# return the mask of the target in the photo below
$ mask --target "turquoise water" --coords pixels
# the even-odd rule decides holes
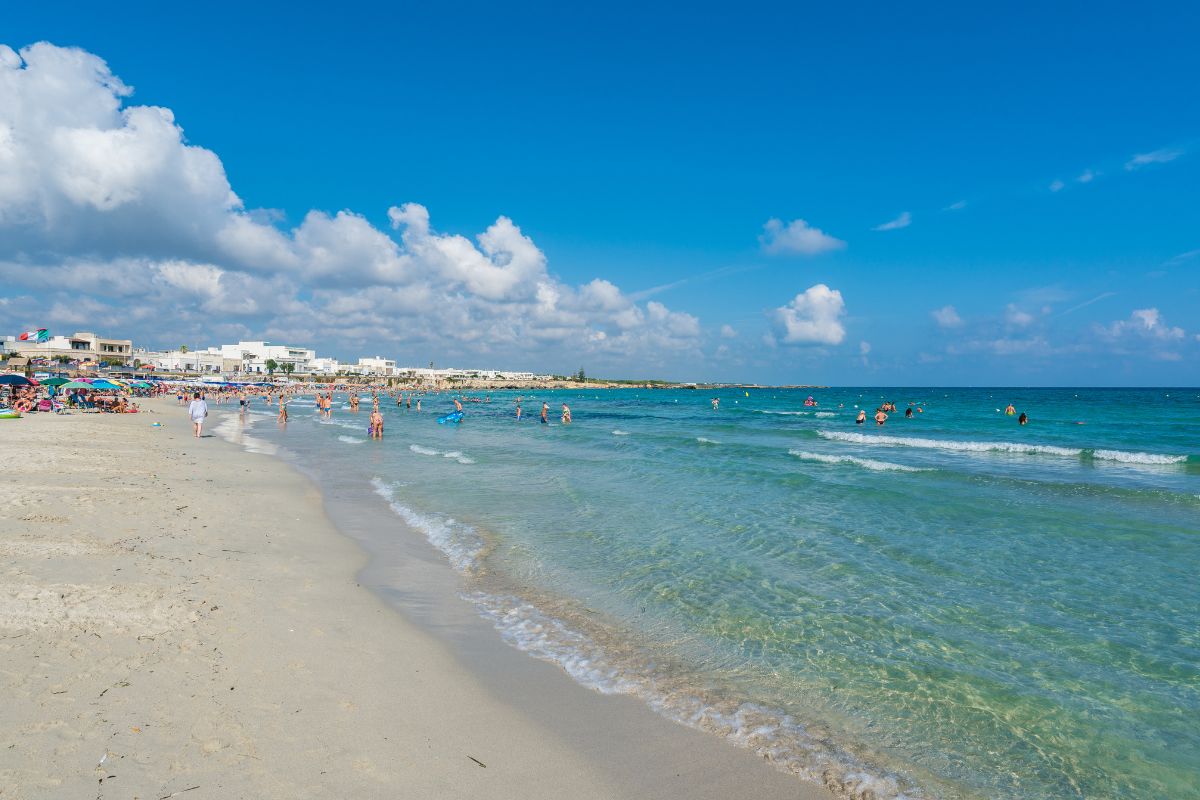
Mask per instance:
[[[469,595],[514,645],[559,663],[582,682],[604,691],[638,693],[662,713],[750,746],[787,768],[851,794],[869,788],[879,796],[1038,798],[1200,798],[1200,390],[894,389],[813,390],[819,406],[803,407],[806,390],[550,392],[523,394],[527,420],[514,420],[512,394],[494,394],[490,404],[469,405],[462,426],[436,425],[450,402],[426,395],[422,415],[385,404],[385,441],[365,442],[366,415],[337,410],[331,423],[318,423],[301,400],[282,435],[265,416],[253,427],[303,460],[360,474],[363,491],[384,497],[405,522],[424,533],[465,577]],[[899,407],[884,426],[853,424],[857,405],[871,412],[885,398]],[[555,423],[563,400],[572,406],[575,424],[541,426],[535,414],[545,398]],[[999,412],[1010,402],[1031,417],[1026,427]],[[902,417],[909,402],[922,404],[912,420]],[[401,525],[380,535],[412,535]]]

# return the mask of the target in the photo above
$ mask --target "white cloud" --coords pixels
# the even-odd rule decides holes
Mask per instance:
[[[1118,338],[1128,336],[1135,336],[1160,341],[1173,341],[1182,340],[1186,335],[1182,328],[1169,326],[1163,321],[1157,308],[1147,308],[1133,311],[1128,319],[1113,322],[1105,331],[1111,338]]]
[[[810,225],[804,219],[797,219],[785,224],[779,218],[771,218],[764,226],[764,233],[758,238],[765,252],[772,254],[791,254],[814,255],[843,249],[847,246],[844,241],[837,239]]]
[[[1065,188],[1065,183],[1061,180],[1057,179],[1052,181],[1048,188],[1052,192],[1058,192]]]
[[[965,201],[961,200],[953,203],[945,207],[943,210],[948,211],[956,211],[961,210],[967,207],[968,203]]]
[[[871,351],[871,346],[869,342],[865,341],[860,341],[860,354],[864,356],[868,355]]]
[[[502,216],[474,238],[434,230],[428,209],[414,202],[387,209],[398,240],[354,211],[311,211],[289,230],[275,211],[244,208],[215,152],[188,143],[171,109],[125,104],[132,92],[99,57],[78,49],[40,43],[17,52],[0,44],[0,264],[10,285],[33,289],[19,320],[32,316],[56,325],[83,324],[139,338],[139,344],[213,341],[223,336],[260,336],[353,353],[367,342],[440,357],[502,353],[510,362],[541,366],[545,357],[592,358],[602,364],[664,364],[681,352],[698,354],[701,329],[697,318],[654,302],[640,303],[603,278],[572,286],[551,274],[544,252],[509,218]],[[839,247],[843,244],[811,228],[808,235],[788,229],[780,246]],[[0,326],[20,324],[10,303],[0,306]]]
[[[1092,182],[1097,176],[1099,174],[1090,169],[1085,169],[1076,179],[1077,182],[1085,184]]]
[[[830,288],[824,284],[817,284],[799,294],[788,304],[775,310],[772,314],[776,336],[785,344],[840,344],[845,336],[845,331],[840,318],[845,314],[845,305],[840,291]]]
[[[1161,148],[1147,153],[1135,154],[1125,165],[1125,169],[1131,171],[1147,165],[1153,164],[1166,163],[1176,159],[1184,154],[1183,149],[1169,148]]]
[[[1009,304],[1005,310],[1005,320],[1010,326],[1019,327],[1025,327],[1031,324],[1034,320],[1033,315],[1023,311],[1013,304]]]
[[[912,217],[910,212],[906,211],[894,219],[874,227],[872,230],[877,231],[888,231],[902,229],[908,227],[911,223]]]
[[[720,330],[720,337],[727,339],[731,339],[735,338],[739,335],[738,331],[728,324],[723,324]]]
[[[961,327],[964,323],[953,305],[947,305],[943,307],[930,312],[933,318],[939,327],[947,329]]]

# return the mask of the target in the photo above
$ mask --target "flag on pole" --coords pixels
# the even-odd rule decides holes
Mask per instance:
[[[47,329],[43,328],[22,332],[19,337],[19,341],[27,341],[37,343],[45,343],[50,337]]]

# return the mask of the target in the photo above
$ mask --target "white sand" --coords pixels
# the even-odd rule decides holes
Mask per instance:
[[[495,695],[439,643],[354,581],[364,557],[326,518],[316,489],[278,460],[244,452],[216,438],[192,439],[183,413],[157,402],[158,414],[36,416],[0,423],[6,478],[0,485],[0,798],[325,798],[476,797],[480,798],[819,797],[829,796],[714,738],[658,719],[640,705],[596,696],[605,709],[597,724],[612,747],[583,747],[563,739],[508,698]],[[629,774],[629,732],[650,739],[636,746],[650,766]]]

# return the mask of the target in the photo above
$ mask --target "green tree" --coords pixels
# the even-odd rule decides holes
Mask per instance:
[[[576,381],[581,382],[581,383],[586,381],[586,375],[583,367],[581,366],[577,373],[574,377]]]
[[[279,368],[281,372],[290,377],[291,374],[295,371],[296,367],[295,363],[291,362],[285,362],[281,364],[280,363]]]
[[[179,346],[179,352],[185,354],[189,352],[189,348],[186,344]]]
[[[279,364],[273,359],[268,358],[264,363],[269,375],[273,375],[274,371],[279,367]]]

